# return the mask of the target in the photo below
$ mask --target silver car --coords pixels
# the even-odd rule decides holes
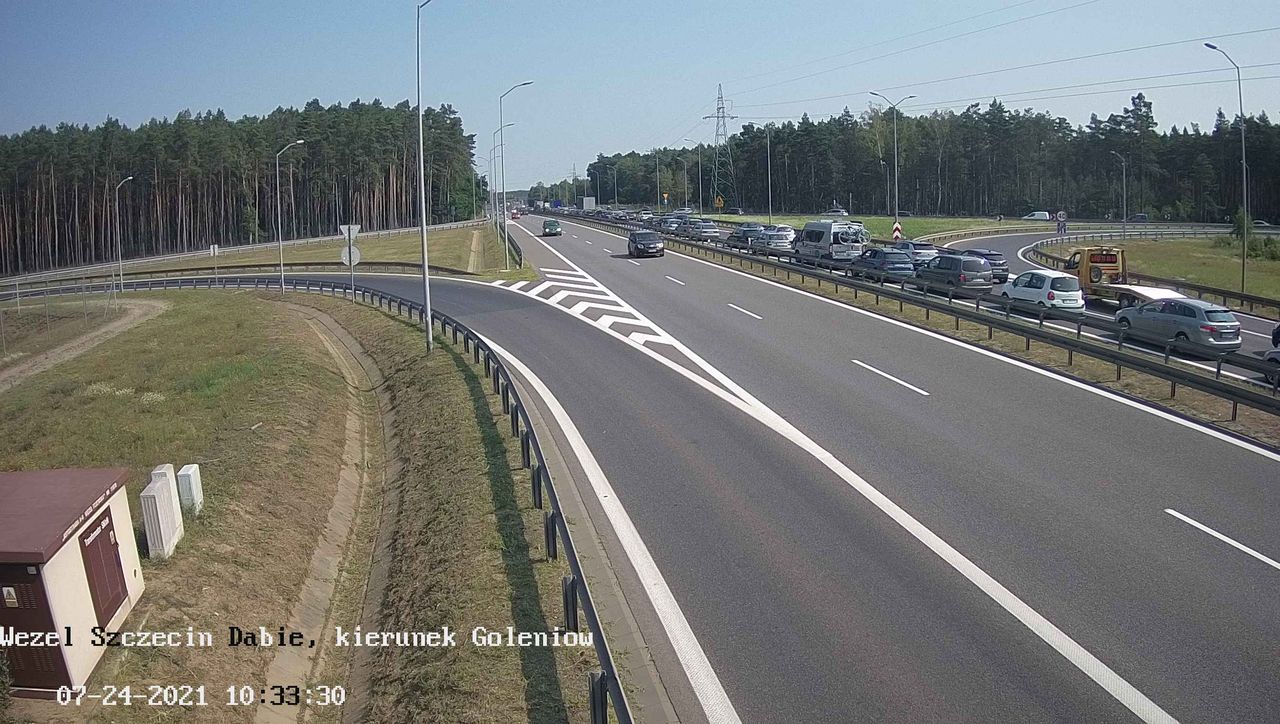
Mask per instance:
[[[762,253],[767,254],[792,251],[791,234],[779,231],[765,231],[750,238],[749,243],[749,250],[753,253]]]
[[[716,240],[720,238],[720,229],[713,221],[707,220],[699,220],[691,224],[689,234],[691,238],[702,240]]]
[[[1237,351],[1241,346],[1241,326],[1232,312],[1208,301],[1186,298],[1155,301],[1117,311],[1116,321],[1129,335],[1161,343],[1173,340],[1191,343],[1213,353]]]

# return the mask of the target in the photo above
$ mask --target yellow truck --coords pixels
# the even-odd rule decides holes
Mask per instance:
[[[1129,283],[1125,253],[1124,248],[1098,247],[1087,247],[1075,251],[1063,266],[1063,270],[1076,276],[1087,298],[1114,300],[1122,307],[1128,307],[1154,300],[1180,298],[1185,296],[1174,290],[1158,287],[1143,286]]]

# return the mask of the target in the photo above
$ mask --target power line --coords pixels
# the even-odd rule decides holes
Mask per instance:
[[[908,89],[914,89],[924,86],[997,74],[1064,63],[1166,47],[1179,44],[1270,32],[1280,31],[1280,26],[1223,34],[1217,34],[1120,49],[996,69],[960,75],[877,88],[881,91]],[[826,100],[831,100],[866,95],[870,89],[818,97],[752,104],[741,104],[738,108],[756,108]]]
[[[1023,0],[1016,3],[980,13],[956,20],[868,45],[864,45],[839,53],[763,72],[731,79],[725,82],[731,83],[763,77],[838,58],[884,45],[898,42],[913,37],[960,24],[996,13],[1008,11],[1041,0]]]
[[[1067,94],[1061,94],[1019,99],[1014,102],[1020,103],[1035,101],[1050,100],[1116,93],[1141,92],[1152,90],[1230,83],[1235,83],[1235,78],[1217,80],[1197,81],[1149,86],[1133,86]],[[994,93],[969,99],[960,99],[956,101],[945,101],[933,104],[919,104],[904,108],[904,110],[914,110],[964,108],[974,102],[990,98],[999,100],[1003,97]],[[800,115],[776,116],[742,116],[741,120],[756,121],[781,120],[797,120],[808,113]],[[1280,75],[1242,77],[1243,82],[1279,79]],[[1102,84],[1111,84],[1142,79],[1137,78],[1103,82]],[[1040,91],[1026,91],[1009,95],[1021,95],[1046,91],[1054,89],[1044,89]],[[1273,67],[1280,63],[1269,63],[1248,67]],[[827,113],[826,116],[834,117],[837,113]],[[960,103],[958,106],[946,104]]]
[[[1102,0],[1086,0],[1073,5],[1046,11],[938,39],[907,48],[897,49],[888,53],[863,59],[839,66],[799,76],[743,91],[739,91],[736,95],[743,95],[845,69],[865,63],[896,56],[908,52],[1011,25],[1095,4]]]

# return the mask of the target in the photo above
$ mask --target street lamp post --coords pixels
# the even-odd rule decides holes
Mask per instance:
[[[655,175],[657,191],[657,203],[659,212],[662,212],[662,198],[660,182],[660,166],[659,153],[657,149],[655,149]]]
[[[1129,217],[1127,210],[1127,161],[1124,156],[1113,150],[1109,152],[1121,161],[1122,167],[1122,237],[1127,239],[1127,221]]]
[[[769,224],[772,224],[772,191],[771,168],[771,132],[769,126],[765,125],[766,135],[767,175]]]
[[[1243,102],[1241,71],[1240,66],[1223,50],[1214,44],[1205,42],[1205,47],[1220,53],[1232,64],[1236,70],[1240,119],[1241,166],[1242,174],[1242,198],[1243,216],[1242,225],[1241,292],[1245,293],[1245,274],[1249,233],[1252,222],[1249,212],[1248,178],[1245,131],[1246,119]]]
[[[687,159],[681,156],[680,161],[682,162],[684,171],[684,207],[688,209],[688,193],[689,187],[687,178],[688,170],[688,166]]]
[[[894,110],[894,122],[893,127],[894,141],[894,221],[897,225],[899,218],[899,172],[898,149],[897,119],[899,114],[898,105],[905,101],[917,97],[914,95],[908,95],[896,102],[890,102],[888,98],[877,92],[871,92],[871,95],[881,98]]]
[[[503,151],[501,159],[502,211],[502,241],[506,255],[505,269],[510,269],[510,249],[506,239],[506,228],[508,217],[506,210],[507,190],[505,179],[505,136],[503,132],[506,126],[503,122],[503,115],[502,106],[504,97],[519,87],[531,85],[533,81],[527,81],[516,84],[500,95],[499,99],[500,115],[499,138]]]
[[[119,212],[119,190],[121,186],[127,182],[131,181],[134,177],[132,175],[123,179],[115,186],[114,193],[114,205],[115,229],[118,263],[118,269],[120,281],[119,291],[122,296],[124,289],[123,283],[124,279],[122,255],[121,226]]]
[[[699,182],[699,206],[698,213],[700,217],[703,213],[703,185],[702,178],[703,176],[702,167],[701,144],[688,138],[684,138],[685,141],[693,143],[697,146],[698,154]]]
[[[305,143],[304,139],[299,139],[288,144],[277,152],[275,159],[275,169],[277,220],[277,231],[279,258],[279,272],[282,296],[284,295],[284,269],[281,196],[280,171],[280,156],[291,147]]]
[[[491,168],[496,169],[502,157],[505,153],[505,148],[499,138],[502,131],[505,127],[514,126],[515,122],[500,125],[493,133],[493,144],[491,148]],[[499,190],[495,187],[493,191],[494,207],[497,212],[493,220],[495,234],[502,235],[505,228],[505,197],[499,209],[498,198]],[[505,237],[502,239],[503,244],[506,249]]]
[[[432,1],[425,0],[417,5],[415,28],[415,65],[417,100],[416,119],[418,142],[418,183],[420,220],[421,272],[424,300],[423,323],[429,351],[434,350],[434,342],[432,332],[430,288],[429,283],[429,255],[427,239],[427,232],[424,143],[422,95],[421,90],[421,10]]]
[[[611,172],[613,184],[614,200],[615,207],[619,206],[618,195],[618,188],[617,181],[616,166],[610,166],[609,168]]]

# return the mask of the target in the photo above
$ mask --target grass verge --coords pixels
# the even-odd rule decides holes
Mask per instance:
[[[39,299],[30,300],[20,308],[9,302],[0,307],[0,370],[25,359],[57,347],[91,330],[122,317],[124,310],[95,295],[92,299],[87,297],[73,301],[58,301]]]
[[[129,497],[136,522],[141,516],[136,497],[152,466],[164,462],[201,464],[206,498],[205,514],[186,523],[186,535],[173,558],[161,563],[144,562],[147,590],[125,626],[150,630],[208,630],[224,640],[211,648],[132,649],[108,652],[89,685],[205,684],[212,705],[195,710],[138,706],[82,710],[35,709],[41,721],[248,721],[254,709],[225,706],[225,688],[231,684],[260,683],[274,650],[223,646],[228,625],[275,628],[287,620],[332,500],[340,464],[346,394],[343,381],[313,330],[281,307],[241,293],[187,292],[146,296],[170,300],[172,309],[10,389],[0,400],[0,459],[7,470],[78,466],[123,466],[132,470]]]
[[[506,435],[500,400],[462,353],[439,338],[435,354],[426,354],[419,329],[397,318],[334,300],[315,297],[304,300],[332,315],[352,333],[386,376],[385,391],[393,407],[400,500],[389,550],[393,558],[380,608],[381,631],[432,631],[447,625],[458,633],[457,648],[386,648],[375,651],[375,675],[365,720],[375,722],[586,721],[585,677],[595,658],[592,648],[493,648],[472,646],[468,634],[478,625],[490,630],[548,631],[563,619],[559,579],[569,570],[562,561],[546,561],[542,545],[542,512],[532,506],[529,475],[521,466],[518,446]]]
[[[815,279],[792,274],[789,279],[780,272],[775,278],[770,268],[749,262],[728,261],[707,254],[705,248],[674,241],[680,250],[721,265],[730,267],[893,318],[909,322],[916,326],[1026,360],[1090,383],[1160,405],[1202,422],[1241,434],[1272,446],[1280,446],[1280,418],[1242,405],[1235,420],[1231,419],[1231,403],[1211,395],[1182,387],[1172,390],[1167,381],[1131,370],[1123,370],[1117,380],[1117,370],[1113,364],[1081,354],[1068,355],[1067,351],[1050,345],[1034,342],[1028,345],[1024,337],[996,330],[988,337],[988,327],[964,321],[956,322],[956,318],[942,313],[926,314],[926,309],[903,305],[900,310],[899,303],[882,296],[877,303],[874,293],[860,292],[855,296],[854,291],[844,287],[837,293],[830,283],[819,285]]]

